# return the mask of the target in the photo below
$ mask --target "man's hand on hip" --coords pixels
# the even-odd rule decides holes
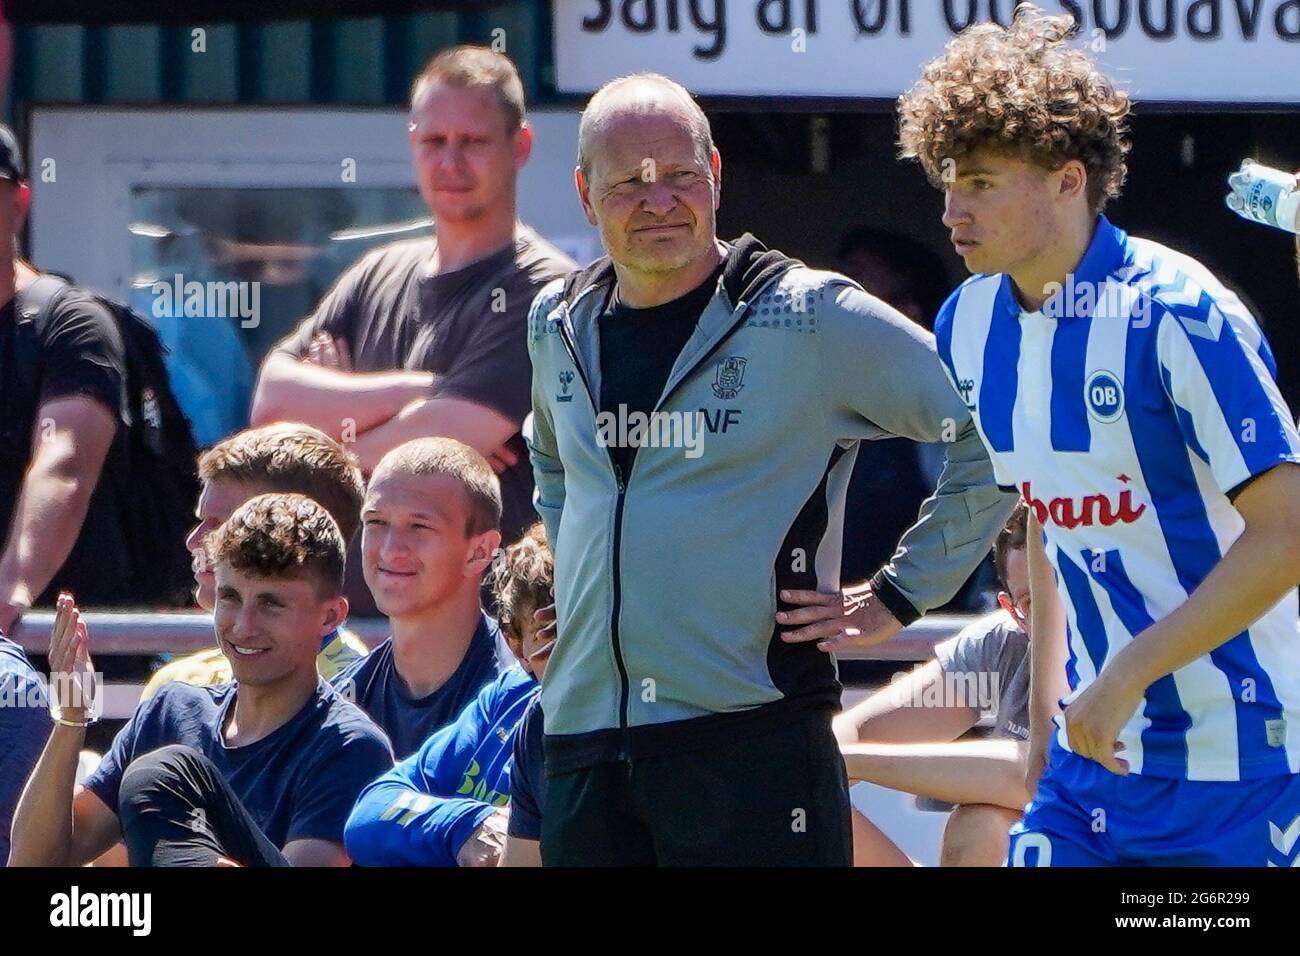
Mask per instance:
[[[806,590],[784,590],[779,593],[782,601],[798,606],[788,611],[779,611],[776,616],[777,624],[795,629],[782,632],[782,639],[790,643],[817,641],[818,649],[829,652],[868,648],[881,643],[901,631],[903,626],[881,602],[868,582],[836,592],[822,592]]]

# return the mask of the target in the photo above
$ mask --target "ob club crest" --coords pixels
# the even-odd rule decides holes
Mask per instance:
[[[1110,423],[1117,421],[1123,413],[1124,403],[1124,395],[1123,388],[1117,376],[1107,370],[1097,370],[1089,376],[1085,385],[1084,399],[1090,415],[1099,422]]]

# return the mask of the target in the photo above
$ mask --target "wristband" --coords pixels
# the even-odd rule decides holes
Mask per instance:
[[[63,726],[84,729],[95,723],[96,719],[92,718],[83,722],[74,722],[60,717],[55,719],[55,722]]]
[[[98,721],[98,717],[92,714],[88,716],[82,721],[76,721],[70,720],[64,717],[60,708],[56,706],[50,709],[50,716],[54,722],[63,726],[78,728],[86,728]]]

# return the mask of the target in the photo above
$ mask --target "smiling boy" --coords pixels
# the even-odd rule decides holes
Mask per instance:
[[[496,678],[508,656],[497,624],[480,606],[481,582],[501,541],[500,526],[502,507],[499,482],[486,460],[469,446],[446,437],[409,441],[385,455],[372,476],[362,508],[362,556],[364,576],[380,611],[389,618],[393,634],[366,656],[331,678],[335,688],[357,702],[389,735],[399,761],[415,752],[435,731],[450,723],[484,686]]]
[[[49,655],[57,724],[21,799],[14,819],[11,865],[77,866],[92,861],[120,839],[126,845],[131,866],[330,866],[350,863],[343,847],[343,825],[357,795],[370,779],[392,766],[391,748],[379,728],[320,679],[315,665],[321,639],[345,617],[348,603],[341,595],[345,549],[336,523],[320,505],[301,495],[267,494],[246,501],[209,539],[216,584],[215,626],[219,646],[229,659],[235,681],[211,688],[172,682],[139,708],[84,786],[74,786],[78,757],[93,710],[94,676],[87,626],[71,596],[61,595]]]

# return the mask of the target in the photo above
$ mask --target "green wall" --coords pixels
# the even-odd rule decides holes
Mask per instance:
[[[109,27],[25,26],[14,28],[15,66],[8,115],[19,122],[25,105],[48,102],[122,104],[305,104],[392,105],[404,103],[411,77],[435,51],[458,42],[492,43],[498,37],[520,69],[530,103],[546,102],[550,95],[549,3],[519,1],[475,12],[437,12],[385,18],[175,26],[134,25]],[[206,49],[196,53],[192,30],[202,27]]]

